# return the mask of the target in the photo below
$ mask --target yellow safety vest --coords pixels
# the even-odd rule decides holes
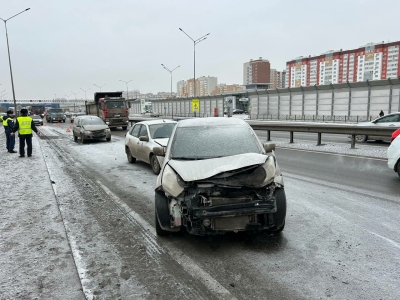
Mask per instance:
[[[7,116],[5,117],[3,117],[3,125],[4,127],[8,127],[8,120],[11,120],[14,119]]]
[[[32,125],[32,118],[27,116],[22,116],[17,118],[19,124],[19,128],[18,131],[20,135],[25,135],[32,134],[31,123]]]

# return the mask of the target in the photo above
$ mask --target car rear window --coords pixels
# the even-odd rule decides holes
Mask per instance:
[[[171,158],[176,159],[205,159],[229,156],[247,153],[262,153],[262,151],[258,141],[255,136],[254,132],[247,125],[231,125],[229,126],[207,126],[185,127],[178,127],[173,138],[171,146]]]

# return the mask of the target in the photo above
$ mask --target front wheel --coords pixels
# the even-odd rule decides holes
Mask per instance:
[[[367,140],[367,136],[365,135],[356,135],[355,137],[355,141],[360,143],[368,141]]]
[[[79,141],[78,140],[78,137],[74,134],[73,133],[74,141],[75,142]]]
[[[127,126],[123,126],[122,128],[123,130],[127,130]]]
[[[106,141],[109,142],[111,141],[111,138],[106,138]]]
[[[273,217],[275,226],[268,231],[277,234],[284,230],[285,224],[286,213],[287,207],[286,197],[284,189],[280,188],[275,189],[275,194],[277,209],[276,213],[273,214]]]
[[[84,135],[82,134],[81,133],[80,138],[81,144],[84,144],[85,142]]]
[[[160,172],[161,168],[158,160],[156,155],[152,155],[150,159],[150,163],[153,170],[154,174],[158,175]]]
[[[127,158],[129,163],[134,163],[136,160],[137,159],[133,157],[129,148],[127,149],[126,150]]]

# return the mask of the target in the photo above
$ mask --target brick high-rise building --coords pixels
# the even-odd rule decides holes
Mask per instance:
[[[189,79],[186,81],[182,80],[177,82],[177,97],[194,97],[194,84],[196,84],[196,97],[204,96],[208,96],[214,90],[218,83],[217,77],[205,76],[197,78],[194,82],[193,78]]]
[[[271,69],[270,74],[270,79],[271,83],[268,88],[269,89],[276,89],[285,88],[285,81],[286,71],[278,71],[275,69]]]
[[[252,60],[252,59],[248,62],[244,63],[243,68],[243,85],[263,85],[267,85],[271,83],[270,78],[270,63],[268,60],[264,60],[260,56],[258,60]]]
[[[215,95],[222,94],[230,92],[238,91],[243,90],[243,87],[238,84],[226,85],[228,84],[220,83],[222,84],[218,84],[211,93],[210,95]]]
[[[321,55],[307,58],[300,57],[297,59],[287,62],[286,75],[286,87],[292,87],[321,85],[351,82],[358,82],[370,80],[378,80],[392,78],[396,78],[400,76],[399,61],[399,55],[400,41],[388,43],[370,43],[362,47],[356,49],[350,50],[329,51]]]

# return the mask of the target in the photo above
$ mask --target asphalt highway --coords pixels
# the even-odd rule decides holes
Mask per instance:
[[[57,138],[42,138],[41,143],[47,165],[54,181],[63,183],[57,189],[64,222],[70,239],[76,242],[80,257],[78,269],[84,272],[82,283],[84,289],[102,297],[127,299],[133,295],[139,298],[206,299],[399,299],[400,265],[400,221],[399,210],[400,178],[386,166],[385,160],[284,149],[276,149],[276,155],[284,176],[288,207],[285,230],[278,236],[263,234],[229,234],[213,237],[202,237],[183,234],[160,238],[154,235],[154,185],[156,178],[149,166],[139,161],[129,165],[124,152],[124,131],[113,131],[112,142],[90,142],[83,145],[73,142],[72,135],[56,125],[49,125],[43,131],[44,135],[56,133]]]

